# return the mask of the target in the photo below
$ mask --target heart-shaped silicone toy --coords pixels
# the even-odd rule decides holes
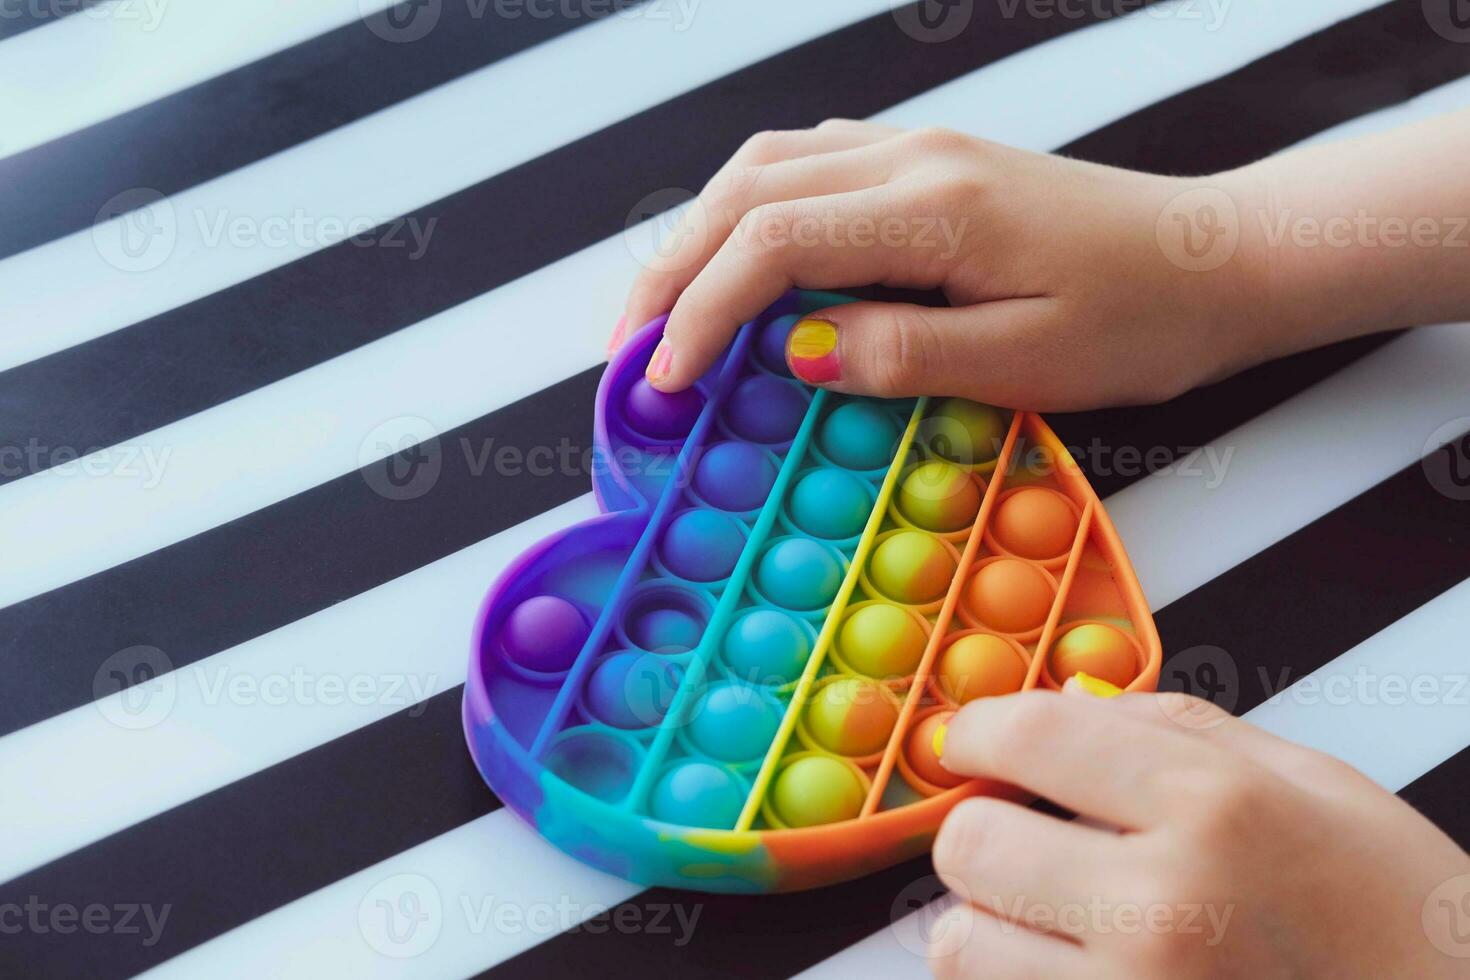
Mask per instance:
[[[664,323],[656,319],[632,337],[605,372],[597,399],[593,485],[604,514],[545,539],[513,561],[487,595],[475,628],[463,709],[468,744],[480,772],[502,800],[554,844],[589,864],[640,882],[715,891],[776,891],[830,884],[887,866],[923,851],[952,805],[975,793],[1020,797],[1015,787],[958,779],[937,764],[934,731],[961,703],[1039,686],[1053,688],[1080,669],[1135,691],[1155,687],[1161,647],[1146,603],[1111,523],[1076,464],[1040,418],[955,399],[882,401],[813,390],[790,378],[784,360],[785,338],[798,315],[845,300],[828,294],[791,293],[742,329],[724,357],[693,389],[662,395],[644,381],[644,370]]]

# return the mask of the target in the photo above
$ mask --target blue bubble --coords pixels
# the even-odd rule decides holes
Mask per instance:
[[[733,518],[714,510],[694,509],[676,516],[663,533],[660,550],[664,564],[676,575],[691,581],[711,582],[723,579],[732,571],[744,546],[745,541],[741,528]]]
[[[587,683],[585,702],[590,713],[600,721],[618,728],[635,729],[656,726],[667,712],[678,686],[681,675],[678,666],[654,654],[635,651],[623,651],[607,657],[595,669]]]
[[[800,318],[799,313],[775,318],[764,327],[758,339],[757,352],[761,363],[770,370],[787,377],[791,376],[785,357],[787,339],[793,326]]]
[[[744,380],[731,392],[724,410],[724,418],[731,431],[741,438],[754,442],[768,444],[784,443],[792,439],[799,428],[807,408],[807,401],[799,389],[791,383],[766,375],[755,375]]]
[[[777,469],[767,452],[754,445],[737,442],[724,442],[711,447],[699,461],[694,478],[695,490],[709,503],[724,510],[742,512],[756,509],[763,505],[777,475]]]

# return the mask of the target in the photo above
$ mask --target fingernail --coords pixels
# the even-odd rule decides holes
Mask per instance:
[[[835,324],[825,320],[813,318],[806,318],[797,322],[788,336],[786,352],[788,364],[794,374],[803,381],[813,384],[822,384],[839,380],[841,373],[837,350],[837,333]]]
[[[618,318],[613,331],[607,345],[607,352],[609,356],[615,353],[621,346],[624,339],[626,328],[626,313]]]
[[[944,743],[948,725],[940,724],[935,729],[932,739],[932,748],[936,758],[941,758],[943,754]]]
[[[1115,697],[1123,693],[1123,689],[1108,681],[1079,671],[1074,676],[1077,686],[1090,695],[1101,698],[1110,698]]]
[[[655,385],[667,379],[671,371],[672,351],[667,339],[661,339],[646,370],[646,378]]]

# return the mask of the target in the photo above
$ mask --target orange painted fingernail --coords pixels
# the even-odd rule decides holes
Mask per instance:
[[[646,378],[655,385],[667,379],[671,371],[672,357],[672,350],[667,339],[661,339],[646,370]]]
[[[623,342],[626,330],[626,313],[618,318],[614,329],[608,342],[607,349],[609,356],[615,353],[621,346]]]
[[[837,351],[838,341],[835,324],[825,320],[813,318],[804,318],[796,323],[787,338],[786,354],[788,365],[795,376],[808,383],[823,384],[839,380],[842,375]]]
[[[1090,695],[1101,698],[1110,698],[1119,696],[1123,693],[1123,689],[1104,679],[1080,671],[1073,675],[1078,687]]]

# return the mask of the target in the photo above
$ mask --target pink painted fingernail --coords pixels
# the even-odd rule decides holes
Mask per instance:
[[[613,331],[607,345],[607,352],[610,357],[615,354],[622,344],[625,337],[627,316],[625,314],[618,318]]]
[[[667,339],[661,339],[645,372],[647,379],[656,386],[667,379],[671,371],[672,359],[672,350]]]

